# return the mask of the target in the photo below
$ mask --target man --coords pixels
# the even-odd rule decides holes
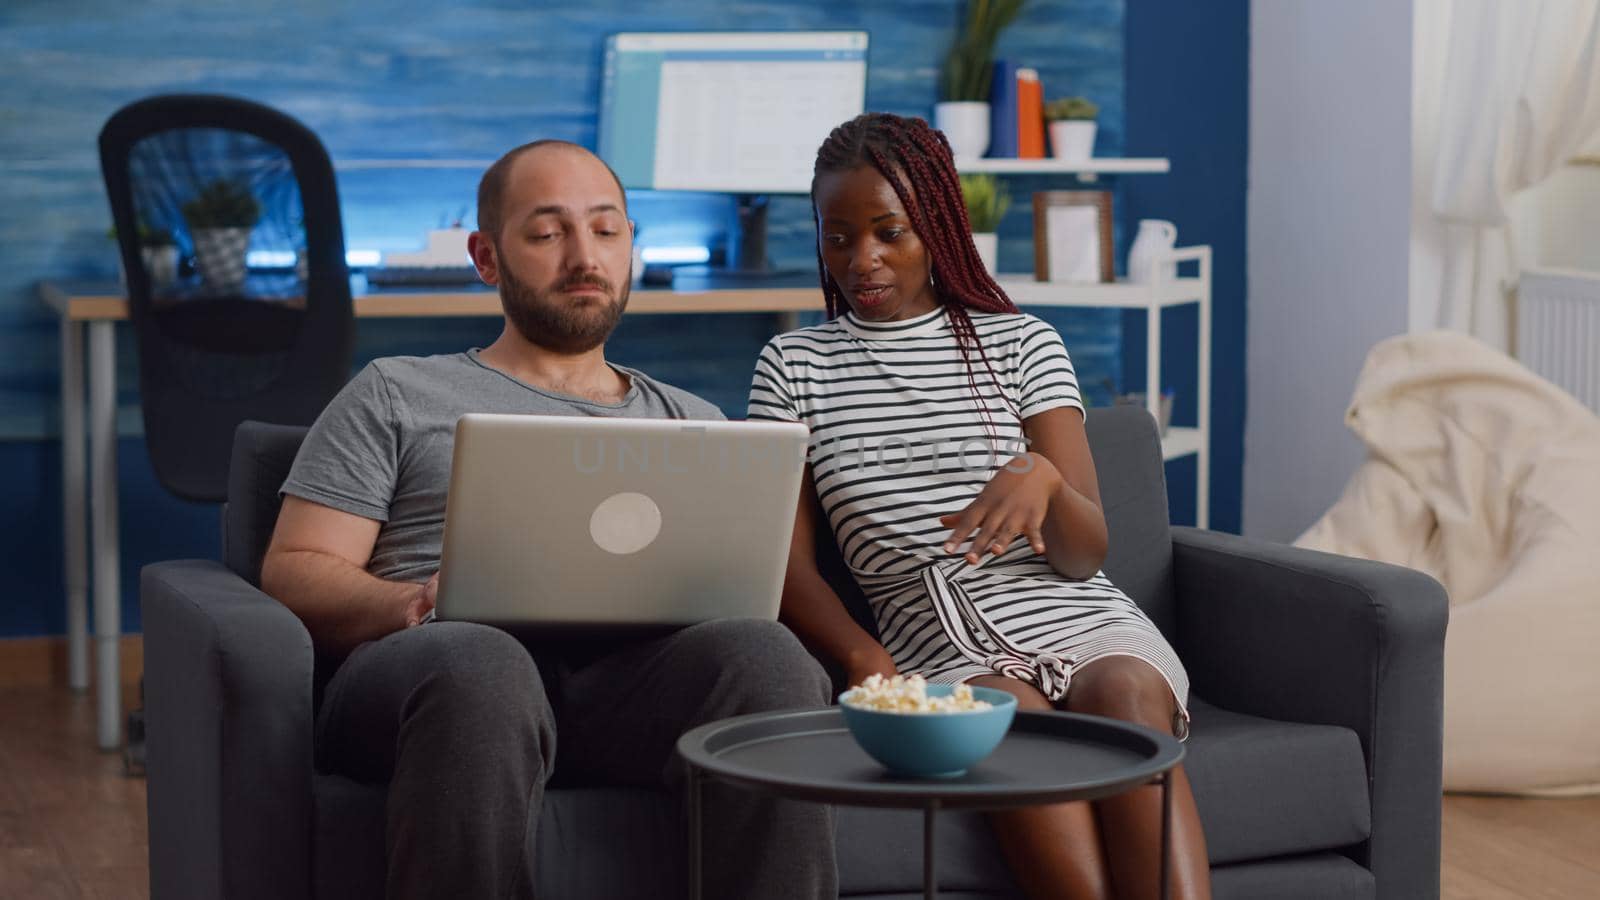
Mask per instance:
[[[682,787],[674,746],[682,732],[700,723],[742,713],[826,704],[829,680],[788,631],[773,621],[725,620],[689,627],[667,636],[597,648],[571,658],[530,650],[502,631],[464,622],[422,622],[434,604],[455,420],[465,412],[485,412],[722,419],[714,405],[604,359],[604,344],[629,299],[632,233],[619,180],[602,161],[577,145],[543,140],[517,148],[491,166],[479,184],[479,226],[468,246],[482,280],[498,287],[505,316],[504,330],[490,347],[454,355],[376,360],[350,382],[314,425],[283,488],[284,504],[263,566],[262,587],[303,619],[321,655],[343,658],[325,691],[316,731],[318,766],[363,781],[387,782],[388,897],[531,897],[535,832],[546,779]],[[734,899],[836,896],[831,817],[824,807],[765,799],[759,794],[712,786],[707,793],[706,881],[709,895]]]

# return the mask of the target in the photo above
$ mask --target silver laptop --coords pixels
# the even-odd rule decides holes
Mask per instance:
[[[624,626],[680,626],[723,617],[777,618],[808,439],[806,426],[796,423],[737,422],[470,414],[458,420],[446,512],[436,618],[508,626],[578,630]]]

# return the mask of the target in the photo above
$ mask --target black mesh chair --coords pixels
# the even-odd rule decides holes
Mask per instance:
[[[355,326],[336,184],[329,156],[316,135],[291,117],[255,102],[217,95],[167,95],[137,101],[113,114],[99,136],[101,163],[121,253],[132,322],[137,336],[140,390],[148,451],[159,480],[169,491],[190,501],[225,501],[234,428],[244,419],[308,426],[349,377]],[[176,260],[156,247],[176,245]]]

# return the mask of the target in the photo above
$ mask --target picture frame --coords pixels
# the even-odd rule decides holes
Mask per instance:
[[[1112,283],[1115,279],[1113,244],[1113,211],[1112,194],[1108,191],[1042,191],[1033,193],[1033,222],[1035,257],[1035,280],[1041,282]]]

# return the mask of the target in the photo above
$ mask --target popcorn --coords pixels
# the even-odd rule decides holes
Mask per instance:
[[[902,676],[898,674],[887,680],[881,674],[873,674],[865,679],[862,684],[842,694],[840,701],[856,708],[899,713],[942,713],[972,711],[991,708],[990,702],[975,699],[971,687],[965,683],[956,685],[949,696],[927,696],[927,681],[920,675]]]

